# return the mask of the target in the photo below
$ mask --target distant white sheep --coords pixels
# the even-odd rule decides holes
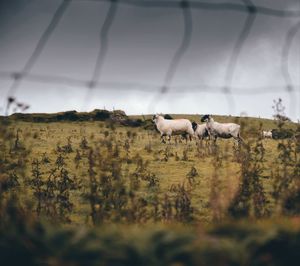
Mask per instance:
[[[192,122],[192,126],[196,137],[197,137],[202,140],[206,137],[209,137],[209,134],[206,124],[199,124],[195,122]]]
[[[239,142],[243,142],[243,141],[240,135],[240,125],[233,123],[223,123],[215,122],[213,119],[210,115],[204,115],[201,119],[202,122],[206,122],[206,126],[208,130],[209,135],[214,138],[215,142],[218,137],[223,138],[231,138],[231,137],[235,139]]]
[[[263,138],[272,138],[273,136],[272,135],[272,131],[270,130],[268,131],[262,131],[262,134]]]
[[[162,116],[158,115],[154,115],[153,117],[153,121],[156,125],[157,128],[161,135],[161,138],[162,142],[166,142],[164,140],[164,136],[167,136],[170,143],[171,137],[171,135],[180,135],[185,134],[189,136],[190,140],[191,140],[194,135],[194,131],[192,127],[192,123],[187,119],[174,119],[170,120],[166,119]]]

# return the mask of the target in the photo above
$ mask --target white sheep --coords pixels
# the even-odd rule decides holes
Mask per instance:
[[[202,140],[206,137],[209,137],[209,134],[206,124],[199,124],[195,122],[192,122],[192,126],[194,131],[195,136],[199,137],[198,138]]]
[[[239,142],[243,142],[243,141],[240,135],[240,125],[233,123],[223,123],[215,122],[213,119],[210,115],[204,115],[201,119],[202,122],[206,122],[206,126],[208,130],[209,135],[214,138],[215,142],[218,137],[223,138],[231,138],[231,137],[235,139]]]
[[[262,131],[262,134],[263,138],[272,138],[272,131],[270,130],[268,131]]]
[[[191,140],[194,135],[194,131],[192,127],[192,123],[187,119],[174,119],[170,120],[166,119],[162,116],[158,115],[154,115],[153,117],[153,121],[156,125],[157,128],[161,135],[161,138],[162,142],[165,142],[163,137],[168,135],[168,139],[170,143],[171,137],[171,135],[180,135],[185,134],[189,135],[190,139]]]

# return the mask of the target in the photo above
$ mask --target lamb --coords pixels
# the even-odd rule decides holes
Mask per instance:
[[[205,137],[209,137],[209,134],[206,124],[197,124],[196,122],[192,122],[192,126],[196,137],[197,136],[199,139],[203,140]]]
[[[154,115],[153,117],[153,121],[156,125],[157,128],[161,135],[161,139],[164,144],[165,142],[163,136],[168,136],[169,143],[170,142],[172,133],[174,135],[178,135],[187,134],[191,140],[194,135],[194,131],[192,125],[192,123],[187,119],[176,119],[170,120],[166,119],[162,116],[158,115]]]
[[[272,133],[272,131],[270,130],[268,131],[262,131],[262,134],[263,138],[273,138]]]
[[[206,121],[206,125],[208,130],[209,135],[213,137],[215,142],[218,137],[223,138],[233,138],[239,142],[243,142],[243,141],[240,135],[240,125],[233,123],[223,123],[215,122],[211,116],[209,115],[204,115],[201,119],[202,122]]]

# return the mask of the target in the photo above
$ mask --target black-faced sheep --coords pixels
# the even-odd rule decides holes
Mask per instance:
[[[243,141],[240,135],[240,125],[233,123],[223,123],[215,122],[213,119],[210,115],[204,115],[201,119],[202,122],[206,122],[206,126],[208,130],[210,136],[214,138],[215,142],[218,137],[223,138],[233,138],[237,140],[239,142],[243,142]]]

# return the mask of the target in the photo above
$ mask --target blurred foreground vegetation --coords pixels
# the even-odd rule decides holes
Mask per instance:
[[[200,225],[184,226],[176,224],[149,224],[145,226],[137,225],[108,225],[91,228],[74,226],[63,227],[55,224],[44,223],[32,216],[28,217],[25,210],[18,208],[15,201],[11,200],[8,204],[5,215],[5,218],[1,212],[0,241],[1,265],[126,265],[130,266],[139,265],[250,265],[298,265],[300,257],[300,220],[295,218],[275,222],[270,220],[257,222],[253,221],[229,222],[207,226]]]

